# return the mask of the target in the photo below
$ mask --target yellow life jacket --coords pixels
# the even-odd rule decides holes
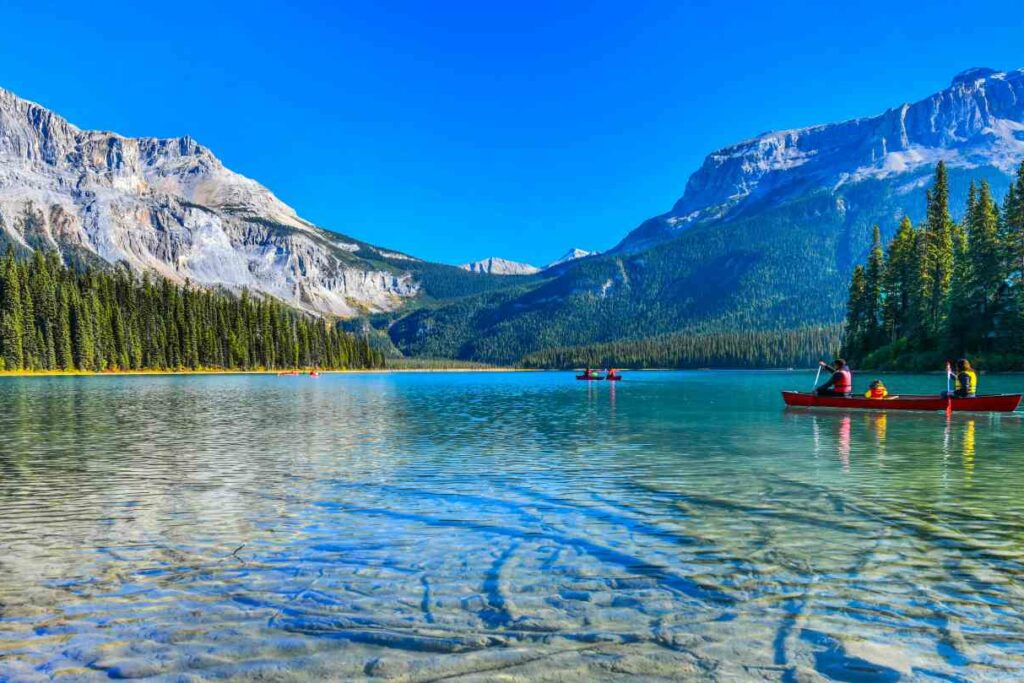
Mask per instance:
[[[888,393],[887,389],[883,385],[880,385],[869,388],[864,394],[865,398],[882,399],[887,398]]]
[[[970,394],[975,394],[977,386],[977,376],[975,371],[971,370],[964,370],[956,374],[955,381],[955,387],[957,391],[965,390],[965,393]],[[961,375],[967,375],[968,380],[966,388],[962,387],[961,379]]]

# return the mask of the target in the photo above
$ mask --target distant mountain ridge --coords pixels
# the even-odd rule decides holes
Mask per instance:
[[[460,265],[459,268],[476,273],[484,273],[496,275],[527,275],[539,272],[541,269],[529,264],[517,262],[497,257],[488,257],[488,258],[473,262]]]
[[[476,273],[483,273],[495,275],[532,275],[597,253],[573,247],[559,258],[545,266],[539,267],[498,257],[491,257],[477,261],[460,265],[461,269]]]

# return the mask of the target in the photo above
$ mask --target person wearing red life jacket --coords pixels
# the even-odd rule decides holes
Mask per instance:
[[[830,366],[822,361],[818,362],[822,367],[828,370],[832,373],[831,378],[815,390],[815,393],[820,396],[833,396],[852,397],[853,388],[852,373],[846,363],[843,359],[835,359],[834,366]]]

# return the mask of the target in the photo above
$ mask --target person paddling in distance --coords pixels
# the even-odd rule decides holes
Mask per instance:
[[[820,396],[832,396],[851,397],[853,391],[852,378],[852,374],[846,362],[842,359],[836,359],[833,366],[828,365],[823,361],[819,361],[819,365],[832,373],[830,379],[820,386],[816,388],[815,393]]]
[[[971,398],[976,396],[977,386],[977,375],[969,360],[965,359],[959,359],[956,364],[956,372],[953,377],[955,381],[955,386],[953,392],[946,391],[942,393],[943,398]]]

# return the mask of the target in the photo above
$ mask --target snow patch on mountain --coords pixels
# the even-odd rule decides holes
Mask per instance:
[[[390,259],[394,260],[407,261],[420,262],[422,260],[408,255],[396,252],[384,250],[378,248],[374,248],[374,251],[381,256]]]
[[[566,263],[597,254],[599,252],[594,252],[588,251],[574,247],[564,254],[558,259],[547,265],[546,268],[551,268]]]

